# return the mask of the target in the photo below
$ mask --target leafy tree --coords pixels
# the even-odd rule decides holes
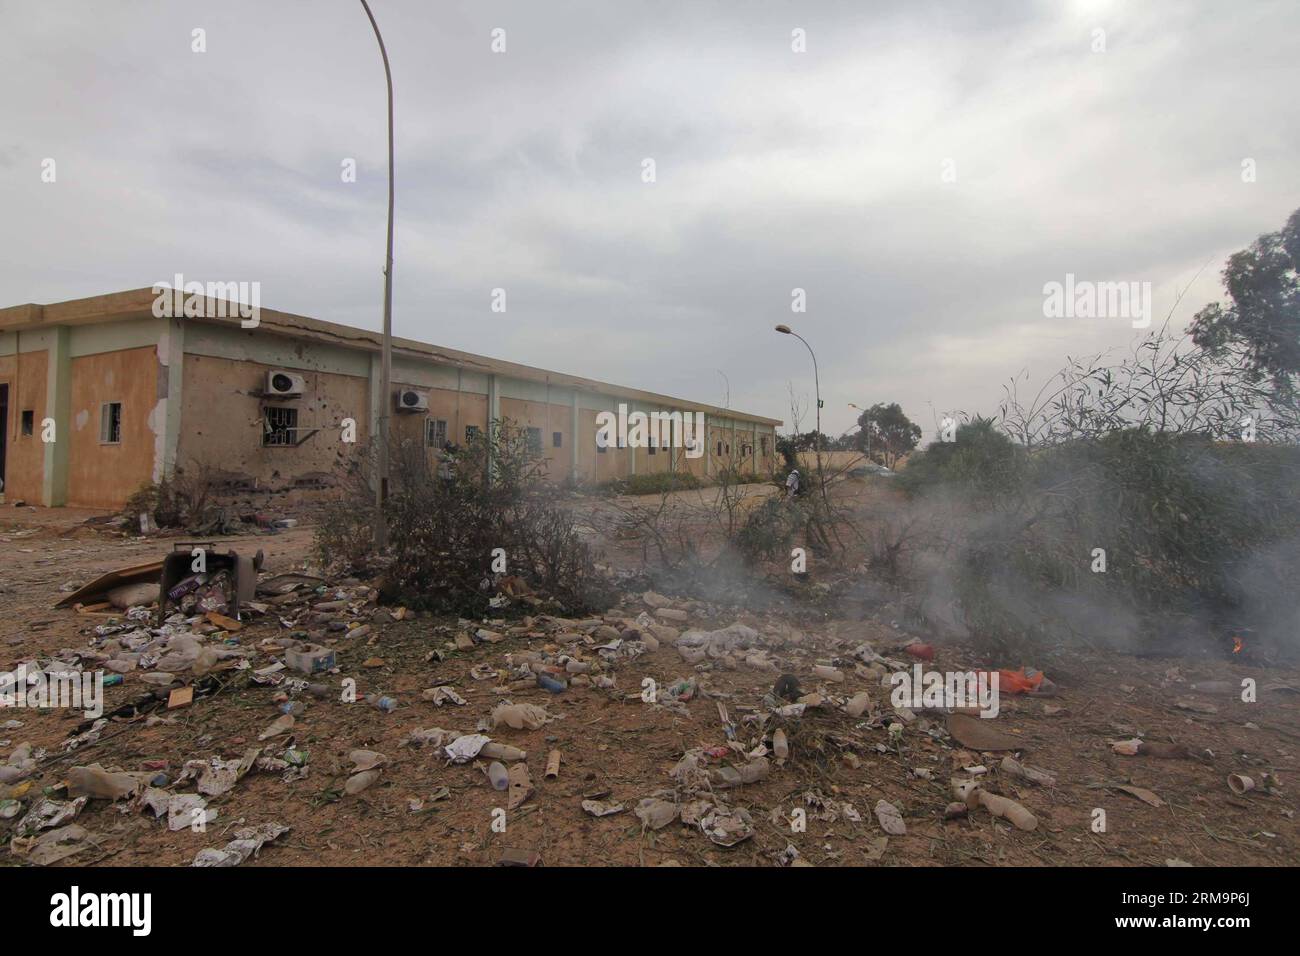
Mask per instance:
[[[1191,329],[1194,342],[1211,353],[1220,355],[1239,349],[1245,369],[1258,380],[1271,379],[1276,392],[1293,398],[1296,376],[1300,374],[1300,209],[1295,210],[1280,231],[1259,236],[1249,248],[1231,255],[1222,274],[1230,302],[1209,304],[1196,315]]]
[[[860,430],[857,436],[857,447],[866,452],[868,456],[890,468],[902,457],[914,449],[921,438],[922,428],[910,421],[896,402],[888,405],[879,403],[862,412],[858,420]]]
[[[794,434],[787,436],[779,436],[777,442],[777,450],[783,454],[790,453],[787,458],[793,462],[793,453],[815,451],[820,447],[824,451],[828,451],[834,448],[836,440],[814,430],[807,432]]]

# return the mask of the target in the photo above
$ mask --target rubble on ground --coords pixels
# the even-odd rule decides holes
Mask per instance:
[[[23,659],[30,674],[103,673],[117,681],[102,715],[75,722],[56,749],[10,739],[0,751],[0,820],[13,860],[36,865],[94,857],[119,838],[117,819],[132,819],[183,842],[194,866],[238,866],[262,851],[284,853],[282,836],[298,824],[269,808],[279,803],[397,806],[413,819],[440,820],[477,793],[512,820],[544,810],[597,842],[627,839],[684,851],[799,866],[838,861],[898,862],[941,845],[1007,846],[1020,831],[1055,835],[1080,806],[1058,802],[1062,788],[1076,785],[1125,794],[1137,808],[1166,805],[1133,756],[1195,765],[1237,800],[1284,800],[1285,788],[1266,763],[1232,762],[1225,779],[1197,739],[1197,721],[1230,709],[1232,697],[1209,681],[1172,680],[1169,708],[1182,716],[1186,743],[1162,738],[1139,725],[1092,728],[1090,747],[1113,768],[1109,779],[1069,780],[1025,729],[1025,715],[1058,720],[1087,704],[1034,668],[998,669],[1009,689],[998,720],[920,700],[895,703],[894,680],[921,666],[975,673],[995,664],[968,658],[968,651],[838,619],[798,628],[786,617],[646,591],[630,592],[604,614],[582,617],[517,612],[536,605],[504,577],[498,605],[516,613],[474,620],[433,616],[383,604],[373,582],[263,571],[252,599],[236,603],[231,575],[189,576],[160,621],[155,602],[99,611],[75,610],[85,644]],[[114,743],[223,703],[238,698],[241,724],[225,732],[176,737],[165,760]],[[621,737],[647,754],[632,777],[602,769]],[[1219,705],[1195,705],[1194,693],[1218,693]],[[510,849],[521,861],[536,861],[534,850]],[[0,735],[29,728],[7,719]],[[602,722],[623,715],[612,732]]]

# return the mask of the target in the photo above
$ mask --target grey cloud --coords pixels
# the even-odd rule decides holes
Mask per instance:
[[[788,419],[787,381],[810,396],[811,371],[801,346],[770,331],[781,320],[801,328],[819,351],[827,430],[851,426],[850,402],[897,401],[925,424],[931,409],[992,410],[1004,379],[1027,367],[1041,379],[1072,354],[1127,346],[1128,325],[1043,320],[1041,286],[1072,271],[1080,277],[1152,280],[1159,314],[1208,261],[1177,313],[1179,322],[1216,296],[1222,259],[1300,207],[1299,134],[1291,105],[1300,10],[1282,1],[1239,5],[1227,17],[1212,3],[913,3],[450,3],[374,2],[392,57],[397,89],[398,211],[394,319],[400,335],[715,402],[728,375],[732,406]],[[48,301],[148,284],[175,271],[259,279],[265,305],[377,328],[386,190],[382,66],[359,3],[68,3],[0,3],[0,200],[8,227],[0,235],[0,302]],[[41,157],[59,158],[59,184],[39,183]],[[1243,186],[1237,172],[1244,156],[1258,160],[1260,181]],[[790,315],[790,289],[807,289],[809,313]],[[506,28],[509,53],[490,54],[488,31]],[[489,313],[489,293],[506,287],[510,312]],[[790,29],[808,30],[808,53],[790,53]],[[339,181],[342,157],[358,159],[358,183]],[[208,53],[190,53],[189,31],[208,30]],[[1089,52],[1091,29],[1107,29],[1107,53]],[[641,184],[639,162],[654,157],[659,181]],[[940,161],[956,160],[958,182],[940,183]]]

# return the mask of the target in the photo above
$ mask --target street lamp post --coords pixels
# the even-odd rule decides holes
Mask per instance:
[[[388,546],[388,531],[383,509],[388,497],[390,473],[389,450],[389,410],[392,399],[391,389],[392,334],[391,311],[394,227],[394,145],[393,122],[393,88],[390,66],[385,46],[376,21],[367,0],[360,0],[371,24],[378,42],[385,70],[387,89],[388,151],[388,206],[383,323],[380,410],[378,418],[378,480],[376,488],[376,520],[374,530],[374,544],[380,551]]]
[[[791,335],[800,340],[808,350],[813,361],[815,386],[816,406],[816,444],[818,479],[821,487],[823,498],[825,498],[825,488],[824,471],[822,463],[822,434],[820,424],[820,413],[821,405],[818,367],[815,353],[807,341],[787,325],[780,324],[775,327],[775,331],[784,334]]]
[[[871,433],[869,428],[858,425],[865,436],[865,454],[870,462],[870,443]],[[852,408],[861,412],[867,411],[853,403],[848,403],[848,407]]]

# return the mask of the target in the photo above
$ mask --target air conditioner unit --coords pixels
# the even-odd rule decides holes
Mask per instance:
[[[428,394],[414,389],[398,389],[395,394],[397,410],[401,412],[428,412]]]
[[[305,379],[300,375],[283,370],[272,370],[267,373],[265,392],[266,397],[289,398],[302,396],[306,386]]]

